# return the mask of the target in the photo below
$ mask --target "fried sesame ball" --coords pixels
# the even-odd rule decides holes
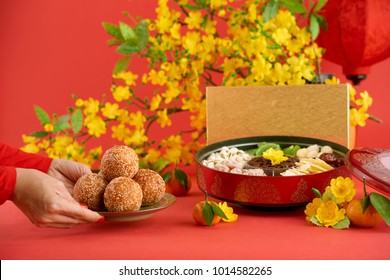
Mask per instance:
[[[117,177],[111,180],[108,184],[105,190],[104,195],[104,204],[108,211],[113,212],[134,212],[139,211],[142,203],[143,194],[141,188],[137,182],[128,177],[125,177]]]
[[[80,203],[86,204],[89,209],[97,211],[104,209],[104,200],[103,198],[106,186],[107,186],[107,182],[101,175],[94,173],[86,174],[79,178],[74,186],[73,191],[73,195],[74,199]]]
[[[119,146],[114,146],[104,152],[101,161],[101,173],[108,182],[115,178],[124,176],[132,178],[138,171],[139,167],[139,160],[138,156],[135,151],[131,148],[127,146],[123,145],[117,145]]]
[[[142,206],[146,206],[151,205],[161,200],[165,192],[165,182],[159,173],[149,169],[139,169],[138,173],[132,179],[137,182],[140,186],[142,190],[143,194]]]

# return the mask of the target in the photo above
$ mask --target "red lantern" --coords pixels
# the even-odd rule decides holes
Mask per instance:
[[[324,6],[323,14],[327,22],[328,30],[321,30],[317,43],[326,50],[323,58],[342,66],[344,75],[356,85],[358,85],[362,79],[366,78],[370,70],[370,66],[387,58],[390,57],[390,0],[328,0],[328,3]]]

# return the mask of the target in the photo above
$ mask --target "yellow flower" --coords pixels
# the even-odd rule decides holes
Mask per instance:
[[[35,154],[39,152],[39,148],[36,144],[30,143],[28,144],[26,144],[23,148],[22,146],[21,150],[28,153],[33,153]]]
[[[150,74],[150,79],[151,83],[155,85],[159,85],[161,86],[165,84],[167,80],[167,77],[164,71],[158,71],[158,72],[153,69],[152,71],[151,69],[149,76]]]
[[[326,227],[332,226],[336,225],[339,221],[343,220],[345,217],[346,210],[343,208],[339,209],[336,203],[332,201],[327,201],[319,206],[317,210],[316,217],[319,222]]]
[[[117,79],[121,79],[126,82],[124,83],[128,86],[135,86],[136,84],[136,80],[138,79],[138,75],[136,74],[134,74],[130,71],[123,71],[121,72],[120,72],[115,75],[113,75],[113,78]]]
[[[227,219],[222,218],[223,221],[226,222],[233,222],[237,221],[238,217],[238,215],[232,212],[234,211],[233,208],[228,206],[227,203],[228,202],[222,202],[224,203],[219,202],[218,205],[224,213],[226,215]]]
[[[138,110],[135,114],[133,113],[130,114],[130,117],[129,124],[133,126],[137,129],[143,129],[145,121],[146,121],[146,117],[139,111]]]
[[[160,95],[154,95],[152,99],[150,105],[150,109],[151,111],[155,111],[159,108],[162,98]]]
[[[203,18],[201,12],[197,11],[198,12],[189,12],[189,17],[185,18],[185,23],[187,23],[189,29],[198,29],[200,28],[200,24],[203,22]]]
[[[174,164],[178,162],[180,162],[181,158],[181,150],[173,148],[167,148],[165,152],[164,157],[169,160],[170,163]]]
[[[99,113],[99,106],[100,104],[98,100],[92,98],[88,98],[90,99],[84,101],[84,111],[85,115],[95,115],[98,111]]]
[[[44,126],[45,131],[50,132],[52,132],[54,128],[52,124],[50,123],[49,123],[45,125]]]
[[[130,129],[127,127],[122,123],[119,124],[115,126],[111,126],[113,127],[111,128],[113,133],[111,135],[112,138],[117,139],[120,141],[124,141],[124,139],[128,137],[129,134],[130,136]]]
[[[125,101],[123,100],[127,100],[130,98],[131,94],[128,86],[113,86],[111,89],[111,90],[113,94],[114,99],[118,102]]]
[[[337,77],[333,76],[331,76],[333,77],[329,79],[328,77],[325,81],[325,84],[340,84],[340,81]]]
[[[181,26],[179,23],[174,23],[176,24],[173,24],[170,30],[170,32],[173,38],[178,40],[179,39],[181,38],[180,30]]]
[[[356,193],[355,187],[355,183],[348,177],[345,178],[341,176],[338,177],[333,179],[332,179],[330,183],[330,189],[332,193],[336,198],[338,204],[351,201],[354,197]]]
[[[107,102],[101,110],[103,115],[109,119],[115,119],[117,117],[119,106],[117,103],[112,104],[108,102]]]
[[[97,116],[93,116],[95,117],[85,119],[85,124],[88,129],[88,134],[89,134],[96,137],[100,137],[101,135],[106,133],[106,124],[103,119]]]
[[[369,108],[372,104],[372,99],[369,95],[367,91],[365,91],[361,93],[360,94],[361,99],[358,99],[354,102],[358,105],[365,109]]]
[[[350,111],[350,123],[355,126],[357,125],[362,126],[362,127],[366,125],[366,121],[369,117],[369,114],[366,113],[366,109],[364,108],[358,108],[360,109],[355,108],[351,108]]]
[[[161,152],[155,149],[151,148],[152,149],[149,149],[147,154],[143,157],[143,159],[146,163],[150,163],[152,164],[156,162],[161,156]]]
[[[286,28],[279,28],[274,32],[273,32],[272,36],[278,44],[281,44],[286,45],[291,38],[291,34],[289,32]]]
[[[124,139],[124,143],[127,145],[131,145],[140,146],[144,144],[144,143],[148,141],[148,137],[145,134],[145,130],[144,129],[140,130],[134,130],[131,136]]]
[[[311,217],[316,214],[317,210],[321,205],[323,202],[321,198],[314,198],[309,204],[308,203],[304,212],[306,215],[306,221],[310,221]]]
[[[78,98],[75,102],[76,107],[82,107],[84,105],[84,101],[82,99]]]
[[[165,110],[161,110],[157,111],[157,115],[158,117],[157,121],[163,129],[166,126],[171,126],[172,124],[172,122],[169,117],[167,111],[167,109],[163,109]]]
[[[283,150],[276,150],[272,148],[270,148],[266,150],[262,155],[264,158],[270,160],[272,165],[277,165],[284,161],[288,160],[288,157],[284,156],[284,154]]]
[[[210,0],[210,7],[213,8],[219,8],[219,7],[227,5],[227,0]]]

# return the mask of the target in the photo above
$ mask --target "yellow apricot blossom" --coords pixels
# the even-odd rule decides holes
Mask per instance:
[[[247,0],[210,0],[206,1],[172,0],[157,0],[154,17],[143,20],[130,14],[128,18],[134,19],[128,27],[136,32],[139,45],[128,48],[132,43],[121,34],[116,37],[115,32],[107,32],[113,37],[109,41],[115,45],[126,47],[119,53],[124,56],[116,65],[108,95],[104,93],[100,99],[92,97],[83,99],[73,95],[73,106],[69,108],[68,113],[62,120],[68,120],[68,124],[54,122],[62,115],[56,114],[49,118],[52,126],[45,121],[39,134],[45,136],[32,139],[24,138],[25,150],[36,152],[42,151],[53,157],[66,157],[93,165],[98,159],[99,150],[91,152],[95,147],[86,144],[91,139],[107,136],[133,147],[146,164],[153,165],[158,159],[167,160],[173,164],[187,164],[194,161],[194,155],[206,143],[206,107],[205,88],[209,86],[243,86],[302,85],[316,82],[317,66],[321,61],[324,52],[312,39],[308,26],[298,24],[295,16],[281,4],[274,17],[265,22],[264,9],[269,1]],[[364,126],[369,117],[368,112],[373,100],[364,90],[359,96],[351,85],[350,94],[351,109],[350,124]],[[144,63],[141,67],[133,62],[133,56],[138,56]],[[187,122],[188,127],[184,128],[172,124],[177,121],[179,113],[180,124]],[[126,23],[122,20],[115,31],[121,32]],[[325,83],[341,83],[335,77]],[[149,135],[164,135],[158,141]],[[284,156],[273,156],[275,164]],[[60,132],[55,131],[57,127],[65,127]],[[163,129],[165,133],[159,133],[158,129]]]
[[[166,127],[167,126],[171,126],[172,124],[172,122],[167,113],[167,109],[165,109],[157,111],[157,117],[158,115],[157,123],[159,123],[162,128]]]

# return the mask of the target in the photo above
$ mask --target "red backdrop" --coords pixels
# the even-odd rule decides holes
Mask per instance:
[[[32,107],[38,104],[50,113],[66,113],[65,108],[73,103],[70,95],[74,93],[83,98],[92,96],[98,98],[104,93],[109,93],[113,65],[119,57],[113,48],[108,47],[106,43],[108,37],[102,27],[102,22],[107,21],[115,23],[125,19],[121,12],[128,11],[131,15],[147,17],[153,16],[157,0],[80,0],[32,0],[28,1],[18,0],[0,0],[0,141],[17,146],[23,145],[21,135],[41,128]],[[387,86],[388,72],[390,68],[390,58],[373,66],[367,78],[357,89],[368,91],[375,100],[370,112],[383,120],[383,124],[368,122],[365,128],[358,128],[357,145],[390,148],[390,142],[386,137],[380,136],[390,131],[390,116],[388,112],[390,103],[390,93]],[[322,67],[323,73],[334,73],[342,78],[343,82],[347,81],[344,77],[340,66],[324,61]]]

